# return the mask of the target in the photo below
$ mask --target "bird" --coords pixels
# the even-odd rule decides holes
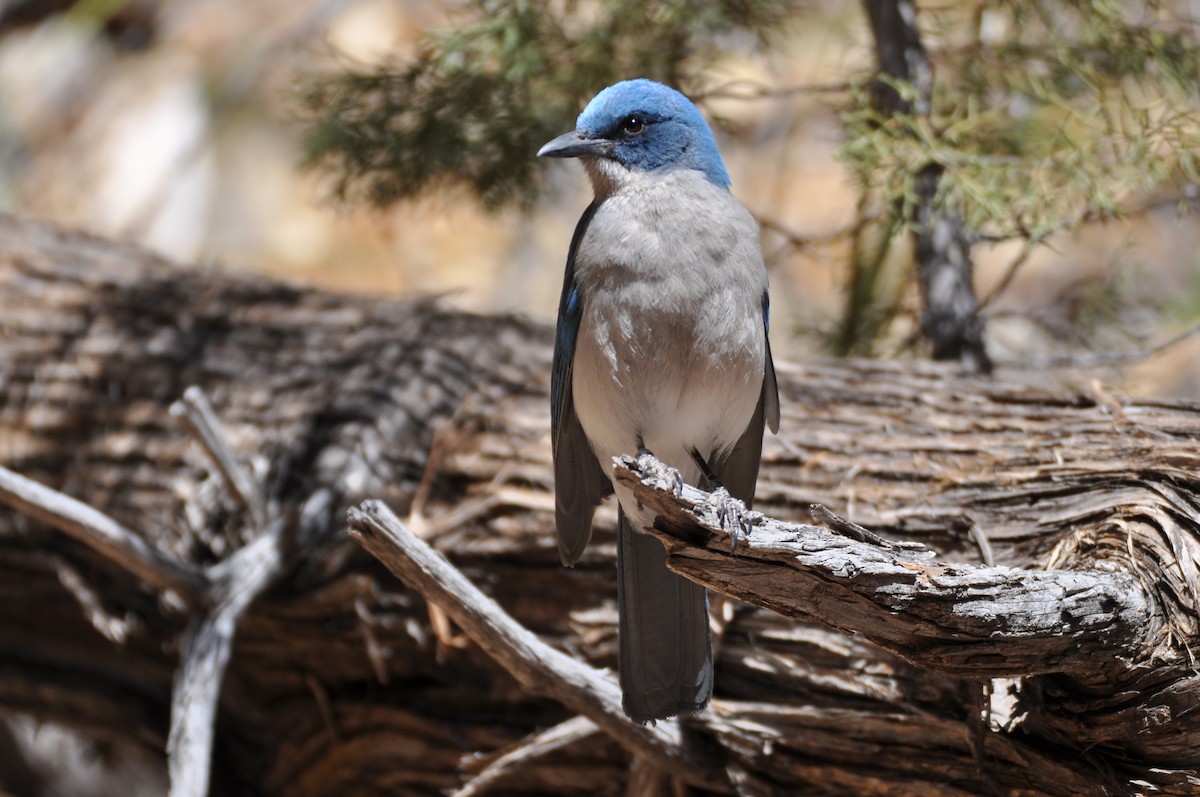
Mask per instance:
[[[705,589],[667,569],[664,546],[642,530],[654,520],[626,488],[613,482],[613,457],[650,452],[692,484],[751,505],[759,470],[764,429],[779,430],[779,397],[769,343],[769,287],[755,217],[730,193],[731,180],[711,129],[697,107],[680,91],[644,77],[615,83],[599,92],[578,116],[575,129],[551,140],[538,151],[538,157],[579,159],[590,180],[594,197],[580,218],[569,246],[557,317],[551,384],[551,428],[558,550],[563,564],[571,567],[582,557],[590,540],[595,507],[615,491],[618,502],[617,589],[618,615],[618,671],[624,712],[635,722],[645,723],[705,708],[713,689],[712,642]]]

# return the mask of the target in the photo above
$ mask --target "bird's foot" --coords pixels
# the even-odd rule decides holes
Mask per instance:
[[[684,482],[680,471],[667,465],[656,458],[651,451],[643,447],[638,451],[638,464],[643,474],[671,484],[674,498],[682,498]]]
[[[740,535],[748,539],[753,527],[753,513],[743,501],[732,496],[725,487],[720,486],[710,494],[709,501],[714,509],[721,528],[730,530],[732,540],[731,553],[735,553],[740,539]]]

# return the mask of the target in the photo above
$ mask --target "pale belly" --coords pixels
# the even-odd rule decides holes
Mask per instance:
[[[701,474],[690,453],[695,450],[710,461],[731,449],[748,426],[760,399],[764,372],[765,334],[754,296],[716,295],[697,316],[670,315],[657,308],[620,307],[602,300],[593,304],[581,328],[593,334],[580,334],[573,367],[573,399],[580,422],[604,471],[610,473],[612,457],[625,454],[636,455],[641,445],[681,472],[685,480],[695,485]]]
[[[613,456],[636,455],[643,446],[696,485],[701,474],[691,455],[693,449],[711,463],[730,450],[746,430],[761,398],[766,348],[763,308],[767,277],[759,247],[756,221],[725,188],[712,185],[701,172],[685,170],[645,177],[634,171],[620,171],[621,185],[601,203],[579,245],[574,263],[576,283],[583,298],[582,316],[573,360],[572,385],[575,412],[604,472],[611,475]],[[625,513],[639,526],[636,504],[622,487],[615,488]]]

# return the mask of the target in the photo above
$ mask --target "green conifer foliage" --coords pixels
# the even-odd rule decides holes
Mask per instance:
[[[626,1],[548,3],[531,0],[471,0],[454,29],[428,32],[419,55],[412,62],[326,75],[307,85],[303,101],[312,115],[307,162],[335,176],[337,196],[384,206],[436,187],[457,183],[468,186],[488,208],[534,201],[543,170],[534,167],[533,155],[541,144],[565,130],[598,88],[628,77],[643,76],[683,87],[718,50],[717,37],[739,31],[764,39],[782,26],[794,3],[787,0],[669,0],[650,4]]]
[[[1176,16],[1165,4],[1153,2],[1011,0],[983,5],[963,4],[930,16],[937,43],[931,48],[935,72],[932,112],[927,119],[912,114],[882,118],[872,109],[863,91],[843,116],[848,132],[842,158],[863,185],[900,204],[902,219],[914,200],[913,179],[927,163],[943,166],[940,200],[957,210],[975,233],[995,239],[1039,239],[1091,219],[1120,214],[1154,189],[1177,189],[1181,199],[1200,178],[1200,61],[1196,21]]]

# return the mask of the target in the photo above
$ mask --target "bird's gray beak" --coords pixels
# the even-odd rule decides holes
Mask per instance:
[[[611,151],[612,143],[606,139],[586,138],[580,131],[576,130],[559,136],[544,145],[537,153],[537,157],[556,157],[563,158],[606,155]]]

